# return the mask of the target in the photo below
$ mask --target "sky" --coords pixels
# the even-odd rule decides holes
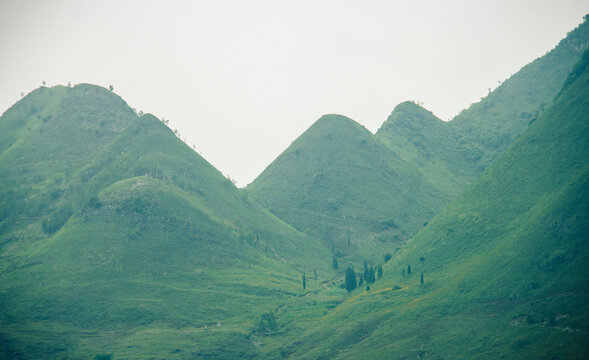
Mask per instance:
[[[224,174],[243,186],[249,183],[316,120],[324,114],[333,113],[347,115],[375,133],[398,103],[408,100],[419,102],[443,120],[449,120],[528,63],[550,50],[589,13],[589,0],[544,0],[354,1],[300,0],[296,1],[258,0],[174,1],[0,0],[0,114],[44,81],[48,86],[84,83],[110,86],[132,107],[168,120],[170,128],[179,130],[181,138]]]

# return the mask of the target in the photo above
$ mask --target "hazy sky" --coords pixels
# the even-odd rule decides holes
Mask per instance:
[[[56,1],[0,0],[0,113],[45,81],[49,85],[86,82],[105,86],[114,85],[115,91],[132,107],[170,120],[169,127],[178,129],[182,137],[218,169],[244,185],[252,181],[263,169],[320,116],[327,113],[337,113],[352,117],[374,133],[398,103],[407,100],[418,100],[442,119],[448,120],[528,63],[551,49],[589,13],[589,0],[402,1],[256,1]]]

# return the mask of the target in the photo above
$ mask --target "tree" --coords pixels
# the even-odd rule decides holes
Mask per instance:
[[[317,277],[317,273],[315,268],[313,271],[314,272],[314,276],[315,286],[316,286]]]
[[[353,266],[350,265],[346,270],[345,275],[345,279],[344,283],[345,285],[345,289],[349,292],[353,291],[357,286],[356,277],[356,275]]]
[[[113,85],[109,85],[109,90],[112,92],[114,89]]]
[[[307,289],[306,288],[306,280],[305,273],[303,273],[302,278],[302,282],[303,290]]]
[[[369,276],[368,272],[368,268],[366,259],[364,259],[363,265],[364,269],[363,276],[365,281],[367,281],[369,280],[368,276]]]
[[[96,356],[95,354],[94,360],[111,360],[113,358],[113,354],[97,354]]]
[[[262,335],[264,335],[268,333],[277,329],[277,323],[274,314],[271,312],[267,312],[263,314],[262,315],[260,321],[258,325],[258,333]]]
[[[407,272],[408,275],[411,275],[411,267],[412,266],[408,265]]]
[[[387,252],[384,256],[384,262],[386,263],[391,260],[392,256],[392,254],[388,253]]]
[[[377,270],[378,275],[378,279],[381,279],[383,274],[383,270],[382,265],[379,265],[378,268],[378,272]]]
[[[424,274],[425,273],[421,272],[420,279],[420,284],[424,284]]]
[[[367,282],[370,283],[374,283],[376,279],[375,276],[375,271],[373,266],[371,265],[368,271]]]
[[[334,269],[338,269],[338,262],[337,257],[334,253],[333,258],[333,267]]]
[[[363,277],[360,277],[360,279],[358,283],[358,287],[359,287],[363,286],[364,282],[364,281]]]

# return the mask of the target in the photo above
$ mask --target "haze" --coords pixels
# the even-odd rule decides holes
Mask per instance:
[[[338,113],[351,117],[374,132],[398,103],[407,100],[419,101],[441,118],[448,120],[535,58],[549,50],[589,13],[589,2],[569,1],[421,1],[407,2],[385,1],[307,1],[287,2],[265,1],[176,1],[172,3],[153,1],[50,1],[4,1],[0,3],[0,112],[4,111],[20,98],[46,81],[48,86],[87,83],[109,86],[133,107],[170,120],[169,127],[179,130],[182,138],[221,171],[243,186],[251,181],[298,136],[324,113]]]

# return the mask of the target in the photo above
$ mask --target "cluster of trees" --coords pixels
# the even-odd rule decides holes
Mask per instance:
[[[373,265],[368,266],[367,260],[364,260],[364,271],[362,275],[357,282],[355,270],[352,265],[348,266],[345,273],[344,284],[344,288],[349,292],[353,291],[357,287],[363,286],[364,283],[371,284],[375,282],[378,277],[378,279],[382,278],[383,270],[382,265],[379,264],[375,270]],[[369,290],[369,284],[366,289]]]
[[[407,267],[407,268],[406,272],[404,268],[402,271],[402,275],[404,279],[406,275],[409,277],[411,277],[412,273],[412,269],[410,263]],[[424,284],[424,274],[425,273],[421,272],[420,277],[420,284]],[[420,261],[423,262],[425,261],[424,257],[422,257],[421,256]]]

